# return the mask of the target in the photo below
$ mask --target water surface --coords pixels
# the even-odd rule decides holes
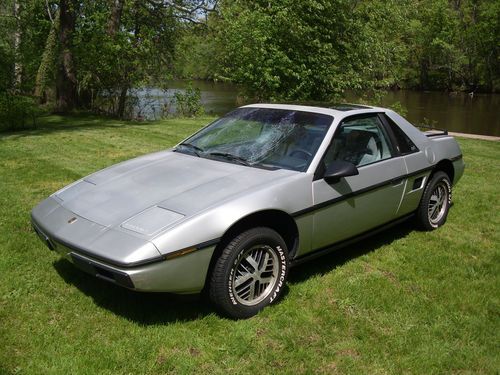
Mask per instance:
[[[419,91],[399,90],[387,92],[382,98],[382,106],[389,107],[399,102],[406,111],[405,117],[414,124],[426,124],[456,132],[500,136],[500,94],[478,94],[470,95],[466,93],[425,92]],[[199,88],[201,92],[201,100],[206,112],[210,114],[222,115],[242,104],[238,102],[238,86],[231,84],[200,81],[194,81],[193,86]],[[137,93],[140,97],[146,90],[148,99],[155,98],[165,103],[170,102],[175,92],[187,88],[187,83],[183,81],[173,81],[168,84],[169,89],[165,91],[156,89],[138,90]],[[143,110],[146,117],[157,117],[157,115],[151,116],[151,109],[145,105]],[[360,100],[352,94],[347,96],[346,101],[355,103]],[[159,105],[157,105],[152,111],[158,111]]]

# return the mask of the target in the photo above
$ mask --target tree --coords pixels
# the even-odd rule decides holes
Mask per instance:
[[[217,36],[221,66],[219,77],[243,84],[247,89],[247,95],[260,99],[272,98],[279,99],[304,99],[323,100],[338,97],[348,88],[363,88],[374,84],[363,74],[369,60],[368,51],[357,46],[366,45],[356,4],[346,0],[319,1],[313,0],[297,2],[290,0],[280,1],[276,0],[250,2],[238,1],[222,3],[221,16],[217,26]]]
[[[124,4],[124,0],[113,0],[111,8],[110,16],[108,21],[107,34],[110,39],[113,40],[116,34],[119,29],[121,22],[121,17],[123,9]],[[125,106],[126,98],[129,87],[129,82],[125,81],[123,85],[120,90],[119,100],[117,114],[121,118],[123,118],[125,110]],[[136,34],[135,42],[137,43],[137,36]]]
[[[174,2],[150,0],[146,1],[134,0],[97,0],[80,7],[80,21],[74,41],[76,58],[78,62],[78,79],[81,104],[92,106],[121,117],[127,117],[127,104],[130,99],[129,90],[135,87],[151,84],[161,85],[167,78],[172,77],[174,49],[181,31],[187,23],[203,22],[198,18],[207,11],[203,5],[209,2],[178,1]]]
[[[462,0],[458,1],[438,0],[424,0],[413,4],[415,11],[410,23],[409,35],[410,39],[408,44],[413,52],[408,57],[407,81],[409,86],[424,89],[468,90],[466,91],[482,90],[493,91],[499,88],[498,81],[500,77],[499,54],[500,26],[500,2],[493,0]]]
[[[109,19],[108,23],[107,32],[108,36],[113,37],[115,35],[119,28],[124,4],[125,0],[112,0],[111,10]]]
[[[56,84],[56,110],[63,112],[73,109],[77,103],[77,76],[75,68],[72,47],[73,35],[75,31],[76,19],[76,14],[79,4],[77,0],[60,0],[59,5],[59,43],[60,53],[57,71]]]
[[[15,19],[13,12],[14,9],[13,2],[7,1],[3,2],[0,2],[0,93],[13,87],[14,55],[13,39],[9,36],[13,35],[16,25]]]
[[[21,40],[21,28],[19,20],[19,14],[20,6],[18,1],[14,0],[13,4],[14,12],[14,16],[16,23],[14,34],[14,56],[15,60],[14,65],[14,92],[19,92],[20,90],[22,79],[22,66],[20,60],[20,54],[19,52]]]
[[[45,103],[47,100],[46,91],[54,74],[54,64],[56,64],[56,56],[58,49],[58,43],[57,43],[59,31],[60,17],[60,12],[57,10],[54,18],[50,12],[50,8],[48,10],[51,22],[51,26],[45,43],[45,47],[42,54],[40,63],[38,67],[36,76],[34,94],[38,99],[40,103]]]

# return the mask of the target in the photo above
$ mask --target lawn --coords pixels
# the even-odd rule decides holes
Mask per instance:
[[[446,225],[432,233],[419,232],[408,222],[356,245],[292,269],[285,298],[278,304],[245,321],[233,321],[218,317],[206,302],[193,297],[183,298],[162,294],[141,294],[119,288],[84,274],[46,248],[31,230],[29,218],[30,209],[52,192],[85,175],[122,160],[169,147],[208,122],[210,118],[190,120],[168,120],[152,123],[127,123],[88,116],[70,117],[51,116],[44,119],[37,130],[0,135],[0,373],[55,374],[238,373],[266,374],[271,373],[309,374],[314,373],[417,373],[421,374],[464,373],[498,373],[500,366],[500,280],[499,218],[500,142],[459,139],[467,166],[466,173],[454,191],[454,203]]]

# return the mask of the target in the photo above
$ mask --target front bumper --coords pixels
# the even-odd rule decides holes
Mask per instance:
[[[74,264],[76,267],[89,274],[120,286],[139,291],[160,292],[167,292],[183,294],[197,293],[203,289],[209,265],[215,246],[208,247],[174,259],[162,260],[156,262],[130,268],[118,267],[79,253],[77,249],[71,249],[46,235],[33,222],[33,227],[40,238],[48,247],[57,252]]]
[[[32,215],[32,225],[38,236],[48,248],[60,254],[71,262],[78,268],[96,277],[121,286],[139,291],[168,292],[183,294],[196,293],[203,289],[211,258],[215,249],[215,245],[208,246],[185,255],[169,259],[157,251],[153,244],[139,240],[121,233],[113,233],[90,222],[81,217],[73,224],[68,224],[68,218],[75,216],[60,206],[49,201],[44,203],[51,206],[49,212],[43,212],[42,204],[34,209]],[[119,254],[125,254],[126,262],[121,263],[117,261]],[[152,254],[144,261],[140,258],[143,254]]]

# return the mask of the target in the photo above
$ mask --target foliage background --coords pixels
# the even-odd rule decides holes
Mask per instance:
[[[10,95],[32,96],[49,110],[63,112],[81,108],[124,118],[130,115],[131,89],[148,86],[164,88],[172,78],[226,81],[239,84],[243,97],[255,100],[338,100],[349,89],[369,96],[378,90],[405,88],[427,90],[499,92],[500,86],[500,2],[496,0],[282,0],[258,0],[249,2],[241,0],[95,0],[4,0],[0,6],[0,90]]]
[[[496,91],[499,87],[500,6],[498,1],[474,0],[469,1],[427,0],[351,1],[345,0],[323,1],[249,1],[224,1],[215,23],[214,39],[218,42],[218,67],[213,75],[244,85],[250,95],[264,98],[307,99],[324,100],[339,96],[347,89],[363,90],[401,88],[441,90]]]

